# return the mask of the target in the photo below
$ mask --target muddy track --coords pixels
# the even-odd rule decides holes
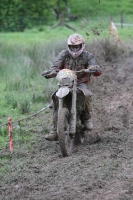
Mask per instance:
[[[41,134],[38,138],[33,150],[14,155],[11,159],[10,164],[12,167],[12,171],[6,174],[5,173],[6,181],[1,181],[0,188],[0,199],[3,200],[133,200],[133,56],[131,53],[122,56],[111,62],[105,62],[101,59],[101,65],[103,65],[103,74],[95,83],[94,79],[90,85],[91,90],[94,94],[94,110],[93,117],[95,129],[86,137],[84,145],[74,146],[72,156],[64,158],[60,155],[60,151],[58,142],[49,142],[44,140],[44,134]]]

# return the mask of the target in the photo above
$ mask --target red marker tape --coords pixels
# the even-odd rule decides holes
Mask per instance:
[[[9,142],[10,148],[10,152],[13,152],[13,146],[12,133],[12,122],[11,118],[8,118],[8,130]]]
[[[115,38],[116,43],[118,43],[118,42],[123,46],[124,46],[122,42],[120,40],[118,36],[118,31],[114,23],[112,21],[110,24],[110,34],[114,36]]]

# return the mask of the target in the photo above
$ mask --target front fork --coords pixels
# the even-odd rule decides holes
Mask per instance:
[[[59,98],[59,105],[58,114],[60,111],[63,107],[63,98]]]
[[[77,115],[76,105],[77,97],[77,83],[75,79],[74,82],[74,83],[72,91],[72,102],[71,113],[70,128],[70,133],[71,135],[75,135],[76,131],[76,127]],[[63,107],[63,100],[64,100],[63,98],[59,98],[59,108],[58,113],[59,115],[60,111]],[[57,132],[58,130],[58,125],[57,127]]]
[[[63,99],[62,98],[58,98],[59,105],[58,106],[58,117],[60,113],[60,112],[63,107]],[[58,123],[57,125],[57,134],[58,132]]]
[[[71,115],[71,119],[70,130],[70,134],[75,135],[76,131],[76,127],[77,115],[76,105],[77,97],[77,82],[75,79],[74,82],[72,93],[72,100]]]

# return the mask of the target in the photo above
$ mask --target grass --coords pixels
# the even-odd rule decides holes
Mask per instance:
[[[0,34],[0,41],[8,44],[15,45],[21,44],[22,45],[32,45],[40,43],[44,43],[55,42],[59,41],[61,39],[67,40],[67,39],[74,31],[65,27],[58,27],[54,29],[53,30],[51,26],[41,26],[36,27],[31,28],[33,29],[28,29],[23,32],[19,32],[3,33]],[[68,22],[68,24],[75,28],[78,33],[83,35],[84,37],[87,41],[92,40],[99,37],[97,34],[96,36],[92,30],[93,29],[99,31],[101,37],[107,37],[109,36],[110,22],[110,16],[104,17],[97,17],[99,16],[93,17],[89,17],[87,14],[85,17],[76,21]],[[122,28],[119,26],[117,26],[120,37],[121,38],[125,40],[129,38],[129,34],[132,40],[133,37],[133,27],[126,27]],[[125,15],[124,18],[124,23],[132,23],[133,18],[132,15]],[[120,17],[120,15],[113,16],[112,21],[118,23],[120,23]],[[89,36],[85,34],[88,32]]]
[[[125,14],[129,14],[131,15],[133,14],[132,5],[132,0],[126,0],[128,1],[122,0],[117,1],[115,0],[92,0],[88,1],[84,0],[80,1],[81,0],[70,0],[71,9],[72,13],[76,14],[80,16],[81,16],[85,15],[90,16],[90,13],[92,13],[92,18],[93,16],[95,17],[99,15],[100,16],[108,16],[110,15],[115,16],[121,12],[122,10]]]

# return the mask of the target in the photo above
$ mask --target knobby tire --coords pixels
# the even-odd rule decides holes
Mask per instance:
[[[59,113],[58,116],[58,136],[61,152],[64,157],[70,156],[72,152],[73,140],[69,135],[69,112],[67,108],[62,108]]]

